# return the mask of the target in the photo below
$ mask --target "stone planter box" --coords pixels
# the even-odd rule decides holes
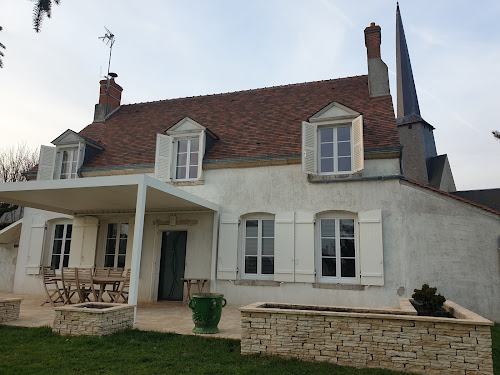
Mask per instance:
[[[17,320],[19,317],[20,308],[21,300],[20,298],[11,298],[9,299],[0,299],[0,323],[10,321]]]
[[[52,331],[63,335],[78,335],[99,336],[108,335],[112,333],[130,328],[132,328],[134,320],[134,310],[135,306],[131,305],[99,302],[89,302],[74,305],[59,307],[55,307],[55,316]]]
[[[259,353],[269,355],[277,355],[307,360],[326,361],[343,365],[362,367],[372,367],[429,374],[493,375],[492,358],[490,321],[450,301],[446,301],[444,307],[455,318],[439,318],[419,316],[408,299],[400,299],[400,308],[379,309],[319,306],[294,305],[275,303],[255,303],[241,308],[242,330],[241,350],[243,354]]]

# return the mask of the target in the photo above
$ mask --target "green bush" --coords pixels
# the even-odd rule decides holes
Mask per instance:
[[[446,301],[445,297],[440,294],[436,294],[437,288],[432,288],[427,284],[423,284],[422,289],[414,289],[414,293],[412,297],[417,304],[424,310],[428,311],[431,315],[435,315],[442,311],[444,302]]]

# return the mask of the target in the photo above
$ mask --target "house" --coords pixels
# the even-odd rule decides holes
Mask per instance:
[[[432,126],[421,117],[400,15],[398,10],[398,106],[395,118],[387,70],[380,54],[381,28],[373,23],[365,29],[368,75],[219,94],[126,105],[120,105],[122,88],[112,77],[100,82],[100,96],[92,123],[79,132],[68,130],[54,140],[51,146],[42,146],[39,165],[30,175],[32,181],[0,185],[0,201],[27,206],[23,221],[0,232],[0,255],[2,271],[1,288],[19,293],[43,293],[39,270],[42,265],[89,267],[98,266],[122,266],[131,269],[130,301],[182,300],[184,292],[180,277],[208,278],[211,292],[224,293],[230,304],[270,301],[356,306],[395,306],[399,296],[409,296],[425,282],[437,287],[446,297],[490,319],[500,321],[500,279],[498,241],[500,218],[499,211],[449,193],[455,189],[448,157],[436,153]],[[19,240],[19,248],[8,245]]]

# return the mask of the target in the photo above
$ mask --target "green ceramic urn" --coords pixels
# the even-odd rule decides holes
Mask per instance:
[[[222,308],[227,304],[223,294],[211,293],[201,293],[199,294],[194,294],[189,302],[189,306],[193,312],[192,318],[195,325],[193,332],[195,333],[208,334],[219,333],[218,324],[221,318]]]

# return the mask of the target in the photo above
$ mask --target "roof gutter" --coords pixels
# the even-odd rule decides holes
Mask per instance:
[[[311,183],[319,183],[342,182],[365,181],[378,181],[395,180],[406,179],[402,174],[398,175],[393,175],[375,176],[363,177],[341,178],[323,179],[319,180],[311,179],[308,174],[307,180]]]

